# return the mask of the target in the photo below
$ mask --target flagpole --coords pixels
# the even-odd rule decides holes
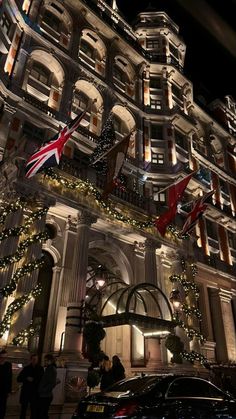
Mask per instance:
[[[102,155],[95,160],[91,165],[95,165],[96,163],[102,159],[116,147],[122,143],[124,141],[132,134],[133,130],[131,130],[129,134],[128,134],[118,142],[116,143],[108,150]]]

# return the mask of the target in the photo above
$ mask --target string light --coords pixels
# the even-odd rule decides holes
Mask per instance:
[[[18,211],[19,209],[23,209],[25,205],[25,201],[21,198],[18,198],[14,203],[10,203],[6,205],[1,207],[0,224],[4,224],[4,223],[6,219],[9,214]]]
[[[19,279],[42,267],[44,265],[45,261],[44,262],[44,257],[40,257],[42,258],[36,260],[32,262],[30,262],[17,269],[15,273],[13,275],[9,283],[4,287],[0,289],[0,294],[4,296],[5,297],[11,295],[16,289]]]
[[[209,362],[207,358],[203,355],[195,351],[189,351],[191,352],[184,351],[180,353],[182,357],[183,358],[188,361],[192,363],[194,363],[194,361],[199,361],[202,365],[206,366],[209,365]]]
[[[45,208],[38,210],[30,215],[31,216],[26,216],[26,220],[25,225],[13,228],[5,229],[0,233],[0,242],[10,237],[15,237],[19,236],[23,233],[25,234],[34,221],[38,220],[43,217],[47,212],[49,207],[45,207]]]
[[[22,330],[13,338],[12,343],[13,345],[17,346],[21,346],[28,342],[29,338],[39,334],[40,329],[40,325],[33,326],[32,321],[31,321],[30,325],[26,328]]]
[[[42,289],[40,285],[36,285],[36,286],[31,292],[20,297],[14,300],[8,307],[2,321],[1,320],[0,327],[0,337],[2,337],[6,331],[10,330],[11,320],[12,318],[15,313],[24,306],[30,301],[35,298],[40,294]]]
[[[17,262],[22,258],[26,249],[33,244],[33,243],[46,241],[49,237],[49,233],[45,231],[46,232],[41,232],[33,235],[29,237],[20,243],[17,250],[13,255],[7,256],[4,257],[0,259],[0,269],[4,268],[8,265],[12,263]]]

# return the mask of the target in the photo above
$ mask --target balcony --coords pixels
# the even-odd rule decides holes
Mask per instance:
[[[204,265],[212,267],[212,268],[224,273],[235,276],[235,263],[234,265],[230,265],[223,261],[218,258],[220,257],[214,256],[209,256],[205,255],[201,249],[195,246],[194,253],[196,260]]]
[[[104,177],[97,173],[93,167],[89,165],[89,155],[76,155],[76,160],[69,159],[65,156],[62,157],[59,167],[60,170],[76,178],[83,180],[88,180],[97,186],[98,188],[103,189],[105,184],[105,180]],[[151,212],[153,216],[157,214],[157,204],[151,199],[143,196],[132,190],[127,189],[123,190],[119,188],[115,188],[112,193],[112,195],[121,201],[124,201],[135,207],[140,209],[146,212]]]
[[[59,112],[50,107],[35,97],[31,95],[27,92],[22,89],[21,90],[21,94],[20,96],[28,103],[41,111],[46,114],[54,118],[59,119]]]

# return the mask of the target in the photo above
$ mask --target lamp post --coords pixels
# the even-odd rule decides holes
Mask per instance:
[[[177,321],[179,318],[179,313],[181,309],[182,305],[180,298],[180,291],[177,289],[173,289],[170,294],[169,300],[171,301],[173,308],[176,319]]]

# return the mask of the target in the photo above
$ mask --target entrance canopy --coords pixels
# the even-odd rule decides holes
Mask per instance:
[[[110,278],[100,289],[94,284],[88,289],[86,303],[94,308],[104,325],[104,327],[109,327],[123,325],[131,325],[137,328],[145,337],[160,336],[170,333],[176,325],[173,320],[171,307],[167,298],[160,288],[150,283],[142,283],[135,285],[128,285],[121,280],[114,278]]]

